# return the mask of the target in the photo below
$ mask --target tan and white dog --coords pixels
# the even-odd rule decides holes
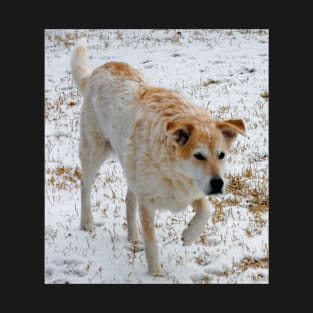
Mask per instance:
[[[245,126],[241,119],[222,121],[213,120],[206,110],[194,105],[177,91],[150,86],[136,69],[123,62],[109,62],[91,71],[88,65],[86,42],[83,38],[78,42],[73,51],[71,62],[71,71],[76,85],[83,96],[84,101],[81,113],[80,138],[80,157],[83,176],[81,186],[81,228],[89,231],[93,231],[93,220],[90,207],[90,194],[92,185],[99,167],[112,152],[117,156],[122,166],[128,185],[126,200],[128,231],[128,239],[133,242],[140,241],[136,220],[136,213],[138,205],[142,229],[149,274],[162,277],[166,274],[160,263],[154,228],[154,216],[156,210],[167,209],[173,212],[184,210],[190,203],[196,213],[183,233],[182,240],[186,246],[199,238],[209,217],[209,213],[207,195],[223,193],[223,170],[226,154],[238,133],[245,135]]]

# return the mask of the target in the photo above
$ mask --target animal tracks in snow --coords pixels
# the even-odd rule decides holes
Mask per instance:
[[[72,258],[63,258],[65,259],[58,258],[47,264],[46,265],[45,273],[46,275],[46,283],[68,283],[70,279],[73,280],[73,277],[85,277],[88,273],[89,267],[89,263],[78,259]],[[53,279],[49,279],[53,277]]]

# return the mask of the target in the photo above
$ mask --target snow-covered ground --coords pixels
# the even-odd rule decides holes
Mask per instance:
[[[45,30],[45,283],[243,283],[268,283],[269,248],[268,243],[268,99],[268,30],[176,30]],[[69,69],[70,50],[79,37],[87,37],[91,68],[94,68],[110,60],[126,62],[139,70],[156,85],[178,89],[195,103],[206,108],[213,116],[220,119],[244,118],[247,129],[247,137],[240,136],[227,158],[227,185],[225,194],[211,198],[211,215],[204,232],[198,242],[186,247],[182,245],[181,234],[193,215],[191,207],[179,214],[172,214],[167,211],[157,214],[155,224],[161,262],[168,275],[164,278],[148,277],[144,251],[128,242],[125,206],[125,200],[127,186],[119,163],[113,159],[106,161],[101,168],[94,185],[91,197],[93,217],[97,225],[94,234],[79,230],[80,212],[80,165],[78,156],[79,124],[81,97],[74,86]]]

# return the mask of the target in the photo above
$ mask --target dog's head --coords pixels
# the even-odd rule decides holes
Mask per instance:
[[[167,123],[167,131],[170,139],[171,153],[171,158],[175,165],[175,169],[185,176],[192,180],[194,185],[204,194],[207,195],[222,193],[224,184],[223,177],[225,160],[228,152],[232,144],[235,140],[238,134],[245,135],[245,127],[244,123],[241,119],[221,121],[215,121],[211,120],[206,122],[187,119]]]

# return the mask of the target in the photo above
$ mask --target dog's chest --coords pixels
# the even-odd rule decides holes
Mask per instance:
[[[172,212],[179,212],[185,210],[189,204],[190,203],[183,203],[179,202],[173,197],[164,198],[162,197],[153,197],[148,201],[150,201],[149,205],[153,208],[159,210],[168,210]]]
[[[155,209],[162,210],[169,210],[173,212],[178,212],[186,209],[188,205],[192,203],[198,196],[193,190],[192,186],[189,186],[178,180],[171,180],[163,176],[156,172],[153,175],[146,176],[148,175],[141,176],[141,183],[139,187],[140,192],[138,193],[144,198],[144,202]]]

